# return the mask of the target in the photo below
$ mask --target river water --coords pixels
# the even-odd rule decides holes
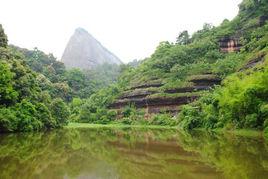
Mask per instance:
[[[268,178],[268,145],[262,138],[251,138],[239,137],[231,135],[224,135],[204,133],[199,132],[190,134],[186,133],[182,133],[174,129],[151,129],[129,128],[120,129],[118,128],[68,128],[44,133],[6,134],[0,136],[0,179],[12,178],[25,179],[35,179],[80,178],[129,179],[162,179],[189,178],[204,179],[209,178],[213,179],[218,178]]]

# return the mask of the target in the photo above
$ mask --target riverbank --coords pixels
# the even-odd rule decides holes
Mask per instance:
[[[169,126],[149,125],[135,125],[115,124],[98,124],[80,123],[69,123],[68,125],[63,128],[137,128],[160,129],[175,129],[180,130],[178,127],[174,126],[173,127]],[[210,132],[214,132],[220,134],[225,134],[239,136],[245,137],[264,138],[263,132],[259,130],[247,129],[242,129],[230,130],[222,129],[208,130],[200,128],[196,129],[193,130],[195,131]]]
[[[97,124],[81,123],[70,123],[64,128],[140,128],[157,129],[178,129],[178,128],[174,126],[175,127],[167,126],[151,125],[134,125],[118,124]]]
[[[208,132],[212,132],[220,134],[225,134],[239,136],[245,137],[249,137],[260,138],[260,137],[264,138],[264,136],[263,131],[259,130],[247,129],[234,129],[230,130],[224,129],[220,129],[208,130],[201,128],[196,128],[198,129],[193,129],[197,131]]]

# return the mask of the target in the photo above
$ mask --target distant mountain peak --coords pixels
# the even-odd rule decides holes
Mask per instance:
[[[75,33],[84,33],[89,34],[89,32],[83,28],[81,27],[79,27],[75,29]]]
[[[97,66],[105,63],[112,64],[118,64],[116,65],[122,64],[121,60],[115,55],[108,50],[97,40],[89,33],[83,28],[80,27],[76,29],[74,33],[71,37],[66,47],[62,57],[62,61],[68,69],[69,68],[91,69],[93,69]]]

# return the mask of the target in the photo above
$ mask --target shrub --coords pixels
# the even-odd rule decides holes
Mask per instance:
[[[57,98],[53,100],[51,104],[51,110],[52,116],[56,119],[57,123],[57,125],[62,126],[62,125],[66,125],[68,123],[70,115],[70,112],[68,107],[61,98]]]
[[[18,124],[18,118],[16,116],[15,112],[7,108],[0,108],[0,132],[12,132],[17,130]]]
[[[150,121],[149,120],[149,124],[154,125],[169,126],[174,126],[178,124],[177,120],[175,118],[171,118],[173,117],[169,114],[167,113],[163,114],[158,114],[154,115]]]
[[[186,106],[183,106],[182,110],[179,116],[179,124],[180,128],[181,128],[185,130],[192,130],[190,129],[201,127],[202,121],[202,115],[200,114],[200,110],[196,107],[188,105],[184,105]]]

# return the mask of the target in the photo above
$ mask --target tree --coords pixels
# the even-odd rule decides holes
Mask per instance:
[[[12,73],[8,65],[9,64],[3,63],[5,62],[0,62],[0,105],[8,105],[16,100],[18,96],[18,94],[14,89],[12,83],[14,75],[14,73]]]
[[[182,32],[181,32],[177,38],[176,43],[180,45],[186,45],[190,43],[190,36],[187,30],[186,30]]]
[[[0,47],[2,47],[6,48],[8,44],[8,40],[6,34],[4,32],[4,28],[3,30],[1,23],[0,26]]]
[[[70,116],[70,112],[68,107],[61,98],[57,98],[53,100],[51,104],[51,111],[52,115],[56,120],[59,126],[66,125],[68,122]]]
[[[255,8],[260,2],[260,0],[245,0],[239,5],[240,11],[242,11]]]
[[[204,32],[209,31],[214,28],[213,24],[209,23],[204,23],[203,26],[203,30]]]
[[[85,74],[79,69],[74,69],[76,68],[69,70],[68,70],[65,75],[66,79],[67,79],[68,85],[76,91],[85,87],[86,79]]]

